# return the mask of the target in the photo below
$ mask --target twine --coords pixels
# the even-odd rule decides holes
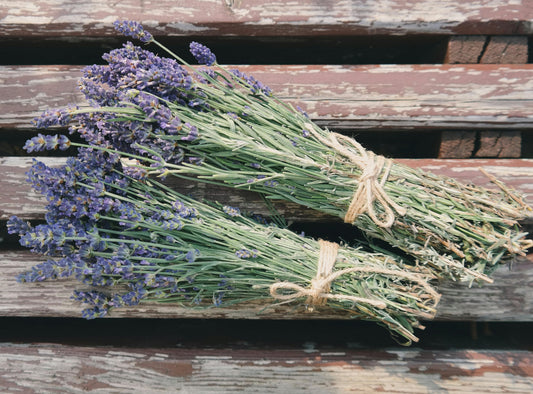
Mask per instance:
[[[387,305],[383,301],[354,296],[330,294],[331,283],[339,277],[350,272],[374,272],[370,268],[350,268],[333,272],[333,268],[336,260],[339,244],[321,240],[319,240],[320,250],[316,276],[311,281],[311,288],[306,288],[291,282],[279,282],[275,283],[270,286],[270,293],[273,298],[285,301],[289,301],[304,297],[307,297],[307,305],[311,306],[308,310],[312,311],[314,306],[322,306],[326,304],[328,299],[332,299],[342,301],[351,301],[355,303],[364,303],[372,305],[380,309],[384,309]],[[293,292],[289,294],[280,294],[278,290],[292,290]]]
[[[406,215],[406,209],[395,203],[387,194],[384,189],[384,185],[389,175],[393,162],[381,155],[376,155],[372,152],[365,149],[356,141],[338,133],[330,132],[327,138],[322,136],[310,125],[306,128],[321,142],[331,148],[348,159],[363,171],[359,179],[359,186],[355,191],[344,218],[344,222],[352,224],[360,214],[366,213],[377,226],[388,228],[392,226],[395,220],[394,210],[401,216]],[[380,218],[376,212],[374,205],[375,199],[380,203],[384,211],[384,217]],[[344,142],[344,145],[338,141]],[[347,146],[351,146],[352,150]]]

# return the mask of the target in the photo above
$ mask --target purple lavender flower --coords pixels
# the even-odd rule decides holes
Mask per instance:
[[[137,23],[139,22],[124,20],[118,20],[114,22],[114,27],[116,31],[125,35],[133,38],[138,39],[142,42],[147,43],[153,40],[153,36],[149,32],[145,31],[141,24]]]
[[[39,117],[33,120],[34,125],[38,128],[46,128],[57,125],[60,126],[64,126],[68,124],[72,119],[74,112],[77,108],[68,106],[68,107],[59,109],[47,110],[42,113]]]
[[[16,280],[20,283],[31,282],[38,282],[51,279],[52,280],[67,277],[72,274],[73,262],[71,259],[65,258],[58,261],[50,260],[36,265],[29,270],[18,275]]]
[[[309,114],[308,116],[307,112],[303,111],[305,110],[303,109],[299,106],[296,106],[297,111],[301,113],[304,117],[309,118]]]
[[[233,69],[229,71],[238,79],[247,86],[249,87],[252,94],[263,94],[267,96],[272,96],[272,90],[267,86],[262,83],[252,76],[247,75],[239,70],[237,69]]]
[[[206,84],[210,83],[210,79],[213,80],[217,78],[217,75],[213,69],[207,68],[203,68],[199,69],[197,73],[195,75],[198,81],[202,83]]]
[[[17,234],[22,235],[30,231],[31,230],[31,226],[28,222],[24,221],[16,216],[11,216],[7,223],[8,234]]]
[[[64,150],[68,149],[70,146],[70,141],[67,136],[61,135],[44,135],[40,133],[37,136],[27,140],[23,148],[29,153],[34,152],[38,152],[46,150],[53,150],[57,149]]]
[[[242,259],[255,258],[258,256],[258,250],[256,249],[249,250],[245,248],[244,248],[235,252],[235,255],[240,258]]]
[[[235,217],[240,215],[241,213],[239,208],[228,206],[223,206],[223,211],[231,217]]]
[[[216,62],[216,57],[209,48],[197,42],[194,41],[190,43],[190,51],[200,65],[201,64],[211,66]]]
[[[189,263],[193,263],[200,254],[200,252],[198,249],[194,249],[188,251],[185,256],[185,260]]]
[[[187,136],[181,137],[181,140],[190,142],[196,140],[198,136],[198,131],[196,126],[192,125],[189,123],[185,123],[185,125],[189,130]]]

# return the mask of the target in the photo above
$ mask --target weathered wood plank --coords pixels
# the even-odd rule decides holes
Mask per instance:
[[[466,285],[447,281],[440,284],[438,288],[442,295],[436,320],[447,321],[533,321],[533,253],[526,258],[517,258],[510,268],[503,265],[492,275],[495,283],[471,288]],[[70,279],[47,282],[23,284],[17,283],[15,279],[16,275],[47,259],[25,251],[0,251],[0,316],[9,317],[81,317],[82,305],[70,299],[73,290],[85,288],[82,284]],[[161,318],[218,318],[241,319],[349,319],[351,316],[337,312],[322,311],[318,313],[309,313],[302,309],[280,306],[265,309],[266,304],[252,303],[226,307],[194,309],[175,305],[152,302],[146,302],[134,307],[119,308],[111,312],[110,317]]]
[[[319,348],[286,350],[276,349],[261,350],[168,348],[88,347],[38,344],[24,345],[6,343],[0,346],[0,361],[3,366],[0,376],[0,388],[4,392],[51,392],[64,393],[99,392],[128,393],[138,392],[155,393],[180,392],[215,393],[254,392],[304,393],[347,392],[363,393],[374,392],[401,393],[530,393],[533,389],[533,351],[487,350],[452,350],[388,349],[384,350],[328,349]]]
[[[4,1],[0,6],[0,35],[21,36],[114,36],[111,25],[116,18],[140,20],[156,34],[165,35],[202,35],[206,36],[235,35],[357,35],[380,34],[530,34],[532,30],[530,22],[533,17],[533,9],[529,0],[509,2],[501,0],[485,1],[452,1],[422,0],[393,2],[382,0],[370,2],[354,0],[336,1],[330,0],[326,1],[300,0],[287,2],[282,0],[226,0],[222,1],[204,0],[190,0],[185,3],[167,0],[141,2],[130,0],[113,3],[103,0],[94,0],[89,3],[58,0],[18,1]]]
[[[398,162],[438,174],[453,177],[466,183],[470,183],[494,189],[490,181],[478,168],[482,167],[510,187],[514,188],[524,194],[526,203],[533,206],[533,159],[397,159]],[[25,182],[25,172],[31,167],[32,157],[1,157],[0,164],[2,175],[0,179],[0,220],[6,220],[13,214],[25,219],[43,219],[45,211],[45,201],[43,197],[33,192],[29,184]],[[244,191],[232,190],[229,194],[227,187],[201,184],[169,178],[169,185],[187,194],[191,194],[198,198],[203,198],[234,206],[238,206],[245,210],[268,216],[269,212],[257,194]],[[276,209],[289,220],[328,220],[327,216],[292,203],[276,203]],[[51,166],[60,165],[65,162],[64,158],[45,158],[38,159]]]
[[[381,65],[359,66],[315,65],[287,66],[237,66],[244,72],[251,74],[268,85],[283,99],[305,109],[311,117],[332,128],[361,129],[472,129],[533,129],[533,115],[530,108],[533,95],[533,65],[478,65]],[[81,76],[80,67],[66,66],[0,66],[0,128],[31,128],[31,120],[44,110],[73,103],[84,103],[83,98],[77,89],[76,80]]]

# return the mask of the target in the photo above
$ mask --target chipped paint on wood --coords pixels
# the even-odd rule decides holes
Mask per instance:
[[[533,9],[528,0],[510,2],[501,0],[483,1],[447,1],[427,0],[399,1],[377,0],[372,2],[356,0],[327,1],[299,0],[292,1],[274,0],[267,1],[257,0],[234,1],[210,0],[191,0],[186,3],[169,0],[161,0],[157,2],[142,2],[131,0],[112,2],[97,0],[86,2],[76,2],[60,0],[5,1],[0,6],[0,35],[32,36],[108,36],[115,35],[111,27],[113,20],[126,18],[140,21],[155,33],[161,35],[179,35],[196,34],[216,36],[227,35],[358,35],[381,34],[532,34]]]
[[[452,392],[485,393],[497,392],[516,393],[530,393],[533,388],[533,352],[500,350],[368,350],[344,349],[340,355],[327,355],[319,349],[317,354],[309,354],[301,349],[241,349],[169,348],[163,349],[127,348],[85,347],[40,344],[26,345],[6,343],[0,346],[0,362],[3,366],[0,376],[0,390],[11,392],[34,392],[38,386],[40,392],[82,392],[91,391],[122,393],[146,392],[151,393],[184,392],[228,393],[241,392],[320,393],[329,392],[342,393],[395,392],[418,393]],[[165,355],[164,360],[151,360],[157,352]]]
[[[304,108],[312,118],[333,127],[360,128],[395,128],[410,129],[422,127],[429,128],[463,127],[480,129],[503,128],[523,129],[533,127],[533,115],[530,109],[531,98],[533,94],[533,65],[407,65],[343,66],[321,65],[297,66],[274,66],[238,66],[244,73],[251,74],[272,88],[280,98]],[[81,67],[67,66],[47,66],[33,67],[0,66],[0,108],[0,128],[31,128],[31,120],[45,109],[58,107],[73,103],[80,104],[85,102],[77,87],[77,80],[81,75]]]

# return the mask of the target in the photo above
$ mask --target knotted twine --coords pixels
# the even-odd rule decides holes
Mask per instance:
[[[398,205],[389,197],[384,189],[384,185],[389,175],[393,162],[380,155],[376,155],[372,152],[365,149],[356,141],[346,136],[332,132],[329,133],[328,138],[321,136],[310,124],[305,126],[320,142],[333,149],[338,153],[345,157],[361,169],[362,173],[359,179],[359,186],[356,190],[353,196],[344,218],[344,222],[352,224],[359,215],[365,213],[370,217],[375,224],[381,227],[387,228],[391,227],[395,220],[394,210],[401,216],[406,215],[406,209]],[[374,204],[374,200],[377,200],[381,205],[384,211],[384,218],[381,218],[377,215]],[[340,144],[339,140],[344,143]],[[379,178],[382,173],[381,180]]]
[[[407,279],[419,284],[438,302],[440,295],[424,281],[420,278],[413,274],[396,270],[368,267],[351,267],[336,271],[333,271],[334,266],[337,259],[339,244],[322,240],[318,241],[320,248],[316,276],[312,279],[310,288],[306,288],[294,283],[285,281],[273,283],[270,287],[270,294],[275,299],[283,301],[292,301],[300,298],[307,297],[306,304],[308,307],[308,311],[313,311],[315,306],[322,306],[326,304],[328,300],[346,301],[350,301],[354,303],[362,303],[373,306],[380,309],[384,309],[387,305],[384,301],[356,296],[337,294],[330,294],[331,283],[343,275],[358,272],[370,274],[380,274]],[[280,293],[279,290],[293,291],[289,293]]]

